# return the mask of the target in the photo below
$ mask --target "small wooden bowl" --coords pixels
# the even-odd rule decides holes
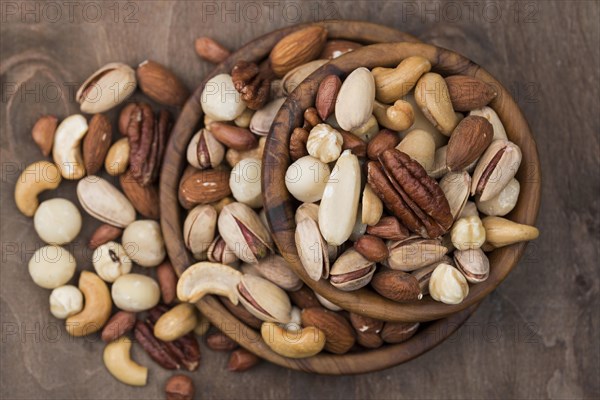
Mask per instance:
[[[409,322],[428,321],[446,317],[470,307],[479,302],[499,285],[516,265],[528,243],[520,243],[495,250],[489,255],[491,269],[489,277],[485,282],[470,286],[469,296],[459,305],[448,305],[435,301],[429,296],[418,302],[403,304],[392,301],[367,288],[351,292],[340,291],[323,279],[317,282],[310,279],[301,264],[296,250],[294,238],[295,226],[294,215],[297,202],[288,192],[285,185],[285,173],[290,164],[289,137],[294,128],[302,125],[303,111],[314,104],[317,88],[322,79],[332,73],[342,78],[358,67],[372,68],[377,66],[394,67],[404,58],[415,55],[423,56],[431,62],[433,70],[444,75],[457,74],[473,76],[491,84],[498,90],[498,97],[489,105],[496,111],[505,127],[509,139],[521,148],[523,158],[517,177],[521,185],[520,199],[508,218],[514,221],[530,225],[535,224],[539,208],[541,185],[540,165],[535,141],[523,114],[514,100],[502,85],[485,70],[465,57],[449,50],[422,43],[385,43],[368,46],[342,56],[323,66],[303,82],[286,100],[275,119],[265,149],[262,178],[265,210],[274,239],[281,253],[305,283],[315,291],[335,304],[347,310],[377,319]]]
[[[421,355],[443,341],[461,326],[476,309],[476,305],[445,319],[426,324],[409,340],[400,344],[384,346],[380,349],[343,355],[322,354],[305,359],[296,360],[283,357],[273,352],[262,340],[259,333],[240,321],[228,311],[216,297],[208,296],[197,303],[198,308],[213,324],[245,348],[264,359],[287,368],[322,374],[355,374],[376,371],[400,364]],[[283,37],[310,24],[304,24],[274,31],[251,42],[233,54],[223,63],[213,70],[195,91],[185,105],[171,135],[164,158],[160,182],[161,226],[168,255],[178,275],[195,262],[183,243],[182,230],[185,213],[178,201],[177,193],[180,179],[187,162],[185,157],[187,145],[192,136],[201,126],[203,114],[200,104],[200,97],[206,81],[211,77],[221,73],[229,73],[236,62],[242,60],[257,62],[267,57],[274,45]],[[415,37],[393,29],[370,23],[354,21],[327,21],[318,24],[328,29],[328,39],[346,39],[368,44],[378,42],[394,42],[398,41],[417,42]]]

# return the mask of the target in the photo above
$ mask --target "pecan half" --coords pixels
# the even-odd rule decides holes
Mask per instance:
[[[250,109],[257,110],[269,101],[271,82],[275,76],[268,61],[264,61],[260,65],[242,60],[240,60],[233,67],[231,74],[234,86]]]
[[[139,103],[134,106],[130,113],[126,133],[129,139],[130,149],[130,169],[134,178],[142,185],[147,185],[156,181],[158,176],[167,141],[170,134],[171,124],[171,120],[170,115],[167,111],[163,110],[155,114],[147,103]]]
[[[395,216],[411,231],[425,237],[438,237],[447,232],[452,224],[453,220],[448,202],[443,192],[435,180],[430,177],[422,166],[401,151],[394,149],[390,149],[383,152],[379,157],[379,162],[369,162],[367,166],[368,181],[374,191]]]

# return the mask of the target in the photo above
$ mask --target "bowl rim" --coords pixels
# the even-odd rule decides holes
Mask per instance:
[[[507,90],[487,71],[466,57],[456,52],[429,44],[400,42],[375,44],[361,48],[335,59],[318,69],[297,87],[286,100],[276,116],[265,147],[262,178],[264,202],[267,217],[274,240],[281,254],[306,284],[317,293],[346,310],[378,319],[411,322],[421,322],[447,317],[479,302],[496,288],[516,265],[523,254],[528,243],[519,243],[494,250],[489,255],[491,269],[489,278],[484,282],[471,286],[469,294],[461,304],[449,305],[437,302],[429,296],[419,302],[401,304],[385,298],[367,288],[351,292],[344,292],[334,287],[326,280],[322,279],[317,282],[310,279],[300,262],[294,242],[294,204],[298,203],[285,188],[285,171],[290,164],[289,149],[289,137],[294,128],[301,125],[304,109],[313,105],[318,85],[326,76],[334,74],[343,79],[348,73],[359,67],[395,67],[403,59],[414,54],[427,58],[432,63],[432,71],[447,75],[461,74],[478,78],[494,86],[498,91],[498,95],[488,106],[496,111],[506,130],[509,139],[521,147],[523,159],[517,175],[521,188],[518,204],[507,218],[520,223],[534,225],[539,211],[541,186],[541,174],[537,147],[529,126],[520,108]]]
[[[316,24],[327,28],[330,35],[329,39],[358,41],[363,43],[380,42],[384,37],[391,41],[419,41],[416,37],[389,27],[363,21],[333,20],[317,23],[301,24],[273,31],[251,41],[232,54],[230,58],[217,66],[207,75],[185,104],[176,122],[166,148],[160,179],[160,205],[161,213],[160,222],[168,255],[178,275],[195,262],[184,245],[182,232],[183,220],[183,209],[180,205],[177,196],[179,182],[186,164],[185,149],[201,121],[203,115],[200,105],[200,96],[207,80],[220,73],[229,72],[237,60],[250,59],[257,54],[261,58],[266,57],[275,43],[285,36],[297,30]],[[207,296],[196,304],[200,311],[217,327],[223,327],[222,331],[243,347],[262,358],[280,366],[301,371],[330,375],[357,374],[377,371],[397,365],[417,357],[431,349],[452,335],[472,314],[476,310],[477,305],[451,317],[437,321],[419,330],[411,339],[399,344],[387,345],[379,349],[341,355],[320,354],[306,359],[289,359],[275,353],[260,339],[260,335],[229,312],[215,296]],[[254,333],[258,338],[245,335],[239,335],[241,331]],[[356,39],[359,33],[362,40]]]

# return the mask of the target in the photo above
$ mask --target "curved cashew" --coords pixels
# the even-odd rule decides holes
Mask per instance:
[[[405,59],[395,68],[390,68],[378,67],[373,69],[372,73],[375,79],[376,89],[376,99],[384,103],[390,103],[401,98],[409,92],[413,88],[420,77],[425,73],[429,72],[431,68],[431,63],[423,57],[419,56],[412,56]]]
[[[37,161],[26,167],[18,178],[15,188],[15,202],[19,210],[25,215],[29,217],[33,216],[39,205],[38,194],[46,190],[54,189],[58,187],[62,179],[60,172],[56,165],[47,161]]]
[[[177,295],[180,300],[184,302],[195,303],[207,294],[214,294],[227,297],[233,304],[238,305],[237,285],[239,284],[242,274],[234,268],[223,264],[208,262],[199,262],[186,269],[179,279],[177,287]]]
[[[148,368],[140,365],[133,361],[130,357],[130,350],[132,346],[132,342],[126,335],[106,345],[104,350],[103,357],[104,364],[110,373],[118,380],[123,383],[134,386],[145,386],[147,382]]]
[[[325,333],[319,329],[313,326],[301,328],[297,331],[288,331],[276,324],[271,322],[264,322],[261,327],[261,335],[265,343],[275,352],[283,356],[291,358],[304,358],[313,356],[320,352],[325,347]]]
[[[95,332],[101,329],[106,323],[110,317],[112,306],[111,296],[108,287],[104,281],[94,273],[87,271],[83,271],[80,276],[79,283],[79,288],[83,294],[85,299],[85,304],[82,311],[70,317],[66,321],[66,329],[69,334],[73,336],[84,336]]]
[[[404,100],[398,100],[391,106],[377,102],[376,100],[374,103],[373,112],[379,123],[381,125],[391,130],[400,131],[408,129],[415,122],[415,117],[413,109],[410,103]]]
[[[52,152],[54,161],[60,169],[62,176],[66,179],[74,180],[83,178],[86,172],[83,162],[80,142],[87,132],[88,126],[86,119],[82,115],[76,114],[64,119],[56,130],[54,143]]]
[[[165,313],[158,319],[154,327],[154,335],[159,339],[163,341],[172,341],[176,340],[195,329],[198,319],[196,313],[196,307],[189,303],[181,303]]]

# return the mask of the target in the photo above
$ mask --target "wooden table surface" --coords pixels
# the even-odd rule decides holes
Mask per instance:
[[[599,101],[600,9],[597,1],[488,1],[484,2],[339,1],[177,2],[141,1],[127,2],[1,2],[0,7],[1,158],[2,172],[1,209],[1,306],[0,399],[163,399],[162,386],[170,373],[154,365],[138,347],[133,358],[150,367],[149,384],[144,388],[130,388],[115,381],[101,365],[103,344],[98,338],[70,339],[61,324],[48,313],[48,292],[35,286],[27,273],[27,261],[40,243],[30,220],[17,213],[12,193],[19,171],[42,156],[30,138],[30,129],[39,115],[47,113],[63,117],[79,111],[72,97],[79,84],[98,67],[114,60],[136,65],[148,57],[170,66],[192,89],[212,66],[198,59],[192,48],[196,36],[212,36],[232,49],[272,29],[306,21],[331,18],[366,19],[410,32],[423,40],[461,52],[487,68],[507,86],[524,111],[536,136],[542,165],[543,197],[538,223],[541,235],[505,282],[485,300],[472,318],[452,338],[422,357],[389,370],[360,376],[330,377],[294,372],[264,363],[243,375],[225,372],[227,356],[203,349],[201,369],[192,375],[201,399],[290,398],[394,399],[399,398],[443,399],[516,398],[600,398],[598,333],[600,329],[599,218],[600,105]],[[81,268],[92,268],[84,246],[98,223],[86,216],[83,231],[72,246]],[[66,182],[53,194],[75,200],[75,183]]]

